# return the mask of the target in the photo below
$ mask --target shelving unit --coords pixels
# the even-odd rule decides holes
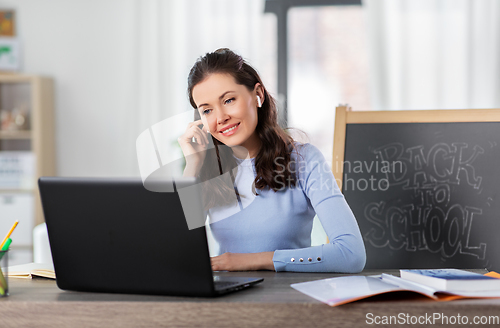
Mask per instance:
[[[32,75],[0,74],[0,110],[11,111],[17,107],[25,108],[29,124],[21,130],[10,130],[0,129],[0,154],[7,152],[25,152],[34,155],[33,172],[29,188],[2,186],[0,181],[0,234],[17,219],[21,222],[13,235],[12,253],[14,257],[16,250],[22,250],[31,254],[32,242],[32,230],[34,226],[44,221],[37,184],[39,176],[52,176],[56,175],[55,154],[53,96],[53,82],[50,78]]]

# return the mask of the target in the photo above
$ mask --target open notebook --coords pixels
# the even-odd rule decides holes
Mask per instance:
[[[500,298],[500,290],[474,291],[443,291],[387,274],[373,276],[345,276],[293,284],[292,283],[291,287],[307,295],[331,306],[336,306],[367,298],[373,296],[386,293],[406,291],[407,292],[414,292],[428,297],[437,301],[448,301],[465,298]],[[485,275],[499,279],[498,273],[490,272]]]
[[[38,263],[28,263],[26,264],[11,266],[7,268],[8,272],[7,276],[10,278],[24,278],[30,279],[34,277],[34,276],[38,277],[42,277],[52,279],[56,279],[54,268],[52,264]]]

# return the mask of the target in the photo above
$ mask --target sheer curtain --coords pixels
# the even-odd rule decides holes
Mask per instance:
[[[269,33],[268,28],[273,26],[268,14],[263,14],[264,0],[210,0],[185,0],[181,1],[167,0],[135,0],[136,14],[136,32],[131,43],[134,49],[136,65],[135,79],[136,91],[136,111],[135,130],[138,134],[150,126],[171,116],[191,109],[186,95],[187,77],[190,68],[198,57],[222,47],[230,48],[240,54],[259,70],[268,68],[270,60],[274,64],[275,49],[261,40]],[[267,71],[263,75],[273,78],[275,71]]]
[[[364,0],[368,17],[373,99],[373,109],[449,109],[472,108],[500,108],[500,29],[500,2],[496,0]]]

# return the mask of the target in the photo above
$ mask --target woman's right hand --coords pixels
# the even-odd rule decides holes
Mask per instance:
[[[198,126],[203,124],[202,120],[198,120],[188,124],[186,130],[182,136],[177,139],[180,145],[186,161],[186,167],[184,171],[184,176],[196,176],[198,173],[202,165],[206,155],[206,150],[209,143],[207,131],[206,133]],[[195,138],[195,142],[193,142],[193,138]]]

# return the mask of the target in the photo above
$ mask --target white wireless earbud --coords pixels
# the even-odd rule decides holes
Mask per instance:
[[[260,96],[257,95],[258,108],[259,106],[259,109],[262,105]]]

